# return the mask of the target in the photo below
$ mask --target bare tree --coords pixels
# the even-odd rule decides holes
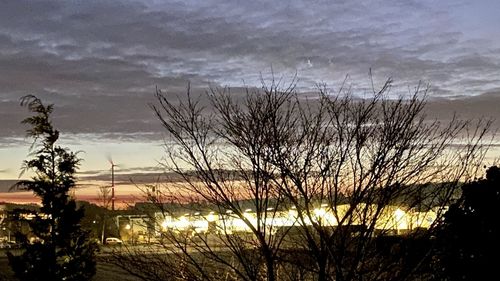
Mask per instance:
[[[99,186],[99,188],[97,192],[97,196],[98,200],[100,206],[104,208],[105,209],[100,212],[99,217],[100,239],[101,243],[104,243],[104,241],[106,234],[107,212],[108,209],[110,208],[112,196],[111,195],[111,188],[110,186],[102,185],[103,186]]]
[[[320,89],[319,103],[295,102],[297,114],[288,116],[281,122],[272,124],[273,140],[268,159],[279,171],[279,187],[296,211],[300,229],[300,241],[316,262],[315,272],[318,280],[381,280],[409,278],[412,272],[393,268],[394,261],[384,264],[381,253],[376,247],[377,237],[382,237],[399,228],[401,223],[408,224],[415,210],[435,208],[434,221],[438,222],[443,210],[460,184],[473,178],[484,152],[482,140],[491,122],[472,123],[453,119],[447,124],[426,120],[423,114],[427,89],[421,89],[419,85],[409,98],[389,99],[385,97],[390,89],[392,80],[388,80],[379,91],[374,91],[372,99],[358,100],[352,97],[349,89],[331,96],[324,88]],[[323,214],[330,215],[334,227],[327,225]],[[464,143],[455,145],[458,138]],[[322,214],[320,219],[317,210]]]
[[[111,204],[111,188],[110,186],[102,185],[104,186],[99,186],[99,188],[97,194],[98,199],[100,206],[108,210]]]
[[[247,89],[244,100],[236,100],[228,88],[210,90],[208,94],[211,105],[209,110],[187,90],[187,98],[172,102],[167,95],[158,90],[156,94],[159,104],[151,106],[169,135],[166,145],[165,169],[180,176],[181,182],[171,182],[147,194],[163,213],[158,225],[167,217],[181,216],[171,203],[187,203],[198,220],[213,220],[198,214],[211,212],[217,216],[213,231],[206,235],[194,235],[196,231],[181,231],[175,227],[163,232],[161,263],[167,263],[173,257],[183,261],[183,274],[189,273],[191,279],[220,280],[222,275],[228,280],[403,280],[412,278],[426,257],[425,251],[405,267],[377,247],[379,240],[391,234],[426,228],[429,235],[460,184],[474,177],[476,168],[484,153],[483,139],[491,122],[474,123],[453,118],[448,124],[426,119],[424,112],[427,88],[416,87],[409,97],[393,99],[387,98],[393,81],[389,80],[368,99],[356,99],[347,86],[334,93],[329,93],[325,87],[319,87],[317,97],[306,99],[295,92],[295,80],[283,89],[283,82],[273,80],[268,86],[264,82],[261,91]],[[242,225],[243,233],[235,234],[235,221]]]

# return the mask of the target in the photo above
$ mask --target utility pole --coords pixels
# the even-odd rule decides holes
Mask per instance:
[[[111,160],[111,186],[112,192],[111,196],[112,204],[112,211],[116,210],[115,209],[115,192],[114,175],[114,167],[116,166]]]

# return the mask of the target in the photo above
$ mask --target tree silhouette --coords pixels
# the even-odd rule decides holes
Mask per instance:
[[[417,87],[411,97],[392,99],[386,97],[393,84],[389,78],[379,90],[373,89],[373,97],[364,99],[356,98],[349,87],[343,87],[337,94],[320,87],[315,98],[305,98],[295,91],[295,81],[287,85],[273,78],[269,85],[264,82],[261,90],[247,88],[243,96],[239,96],[228,88],[210,89],[207,96],[193,96],[188,88],[186,97],[174,98],[158,90],[156,94],[159,103],[151,106],[167,132],[165,170],[177,175],[179,181],[159,186],[146,197],[158,207],[157,223],[161,228],[167,217],[176,218],[176,210],[165,203],[192,201],[194,216],[208,215],[204,218],[215,227],[207,236],[190,234],[168,226],[162,231],[163,247],[170,255],[159,256],[153,263],[151,256],[137,253],[115,259],[121,267],[149,280],[164,280],[167,275],[186,279],[186,272],[192,273],[189,278],[199,280],[220,280],[222,275],[231,280],[343,280],[410,280],[417,275],[430,251],[421,251],[411,259],[405,258],[404,271],[400,260],[391,253],[381,253],[378,241],[399,230],[413,230],[423,225],[423,218],[418,223],[417,210],[434,210],[432,221],[439,221],[444,207],[464,180],[470,180],[475,174],[475,163],[482,158],[482,139],[489,126],[489,122],[475,124],[453,118],[448,124],[427,120],[424,113],[426,88]],[[425,226],[431,229],[420,235],[417,231],[406,234],[420,237],[418,241],[408,246],[412,248],[430,235],[435,223]],[[467,136],[466,145],[455,148],[454,141],[460,135]],[[237,221],[246,230],[241,235],[231,228]],[[404,228],[396,222],[406,222]],[[407,221],[415,222],[412,229]],[[203,105],[206,98],[210,106]],[[148,277],[153,273],[160,277]]]
[[[34,115],[23,120],[22,123],[32,126],[27,132],[27,136],[34,139],[30,155],[31,159],[23,161],[23,171],[32,171],[34,175],[31,180],[21,180],[13,188],[33,191],[35,195],[41,198],[42,206],[39,213],[34,213],[34,218],[29,223],[32,233],[37,239],[31,243],[26,235],[20,235],[25,250],[21,256],[15,256],[9,253],[9,262],[19,280],[90,280],[95,273],[95,254],[97,247],[94,242],[89,241],[89,233],[81,229],[80,222],[84,214],[84,209],[76,207],[76,202],[67,194],[75,185],[75,173],[81,161],[74,152],[55,144],[59,138],[59,131],[54,129],[50,117],[53,110],[53,105],[46,106],[36,97],[32,95],[21,98],[21,106],[26,106]]]
[[[499,275],[498,271],[500,246],[500,167],[492,166],[486,171],[486,179],[480,179],[471,183],[464,185],[462,189],[462,195],[459,201],[451,206],[445,216],[445,220],[442,228],[438,233],[439,252],[437,258],[439,278],[445,280],[488,280],[497,279]]]

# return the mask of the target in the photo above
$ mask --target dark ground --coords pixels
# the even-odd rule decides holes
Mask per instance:
[[[117,281],[115,280],[124,281],[137,281],[141,280],[130,275],[130,274],[114,265],[107,264],[102,262],[97,262],[97,271],[96,275],[93,280],[98,281]],[[14,275],[8,264],[8,260],[4,250],[0,250],[0,281],[15,281],[17,280]]]

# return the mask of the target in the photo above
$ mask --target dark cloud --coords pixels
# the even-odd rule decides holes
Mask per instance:
[[[427,104],[426,111],[430,118],[442,120],[448,120],[452,118],[455,113],[460,119],[480,119],[478,118],[493,119],[495,122],[495,129],[500,128],[500,89],[497,89],[497,91],[471,97],[460,97],[452,99],[447,99],[441,98],[430,100]]]
[[[121,176],[125,175],[126,176],[132,174],[157,173],[163,173],[165,169],[159,165],[160,166],[140,167],[122,168],[120,167],[116,168],[115,172],[117,176]],[[89,170],[77,173],[82,177],[96,179],[98,179],[93,177],[102,178],[108,180],[111,176],[110,168],[105,170]]]

